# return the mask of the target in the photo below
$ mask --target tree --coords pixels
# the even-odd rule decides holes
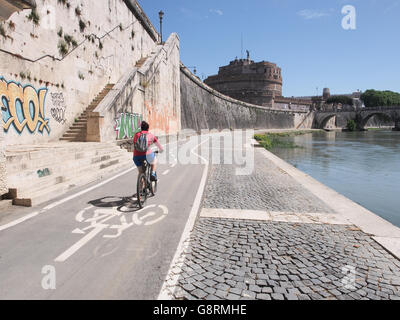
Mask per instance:
[[[370,89],[372,90],[368,90],[361,95],[361,99],[364,103],[366,107],[370,107],[371,108],[381,106],[400,106],[400,93],[389,91],[378,91],[374,90]]]
[[[339,104],[339,103],[343,105],[353,105],[353,99],[347,96],[331,96],[331,97],[327,99],[326,103],[331,104],[331,103],[335,104]]]

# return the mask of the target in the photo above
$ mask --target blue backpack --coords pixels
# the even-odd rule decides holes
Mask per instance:
[[[143,133],[141,133],[135,144],[135,149],[140,152],[147,152],[148,148],[148,143],[147,134]]]

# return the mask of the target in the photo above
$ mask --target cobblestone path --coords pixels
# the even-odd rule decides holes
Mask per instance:
[[[173,299],[223,299],[300,300],[339,299],[343,300],[360,299],[368,300],[393,299],[400,300],[400,261],[385,250],[369,236],[354,226],[343,224],[330,224],[247,220],[240,218],[240,210],[252,210],[281,212],[287,214],[321,213],[330,216],[335,214],[334,210],[304,188],[289,175],[255,149],[255,169],[252,175],[244,176],[235,176],[235,165],[211,165],[202,208],[219,209],[231,209],[239,215],[236,219],[203,217],[198,219],[184,250],[170,274],[167,287]]]

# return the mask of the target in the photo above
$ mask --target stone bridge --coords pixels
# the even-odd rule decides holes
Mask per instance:
[[[359,109],[354,108],[341,110],[331,109],[332,110],[317,111],[315,114],[313,128],[324,129],[327,124],[329,120],[336,116],[340,115],[349,120],[353,120],[356,122],[358,130],[364,130],[367,123],[371,118],[377,115],[384,115],[390,118],[395,124],[394,131],[400,131],[400,106],[392,106],[388,107],[363,108]]]

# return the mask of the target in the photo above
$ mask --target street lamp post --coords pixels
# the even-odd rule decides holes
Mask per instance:
[[[162,11],[159,12],[160,24],[160,30],[161,44],[163,43],[162,34],[162,21],[164,14],[164,12]]]

